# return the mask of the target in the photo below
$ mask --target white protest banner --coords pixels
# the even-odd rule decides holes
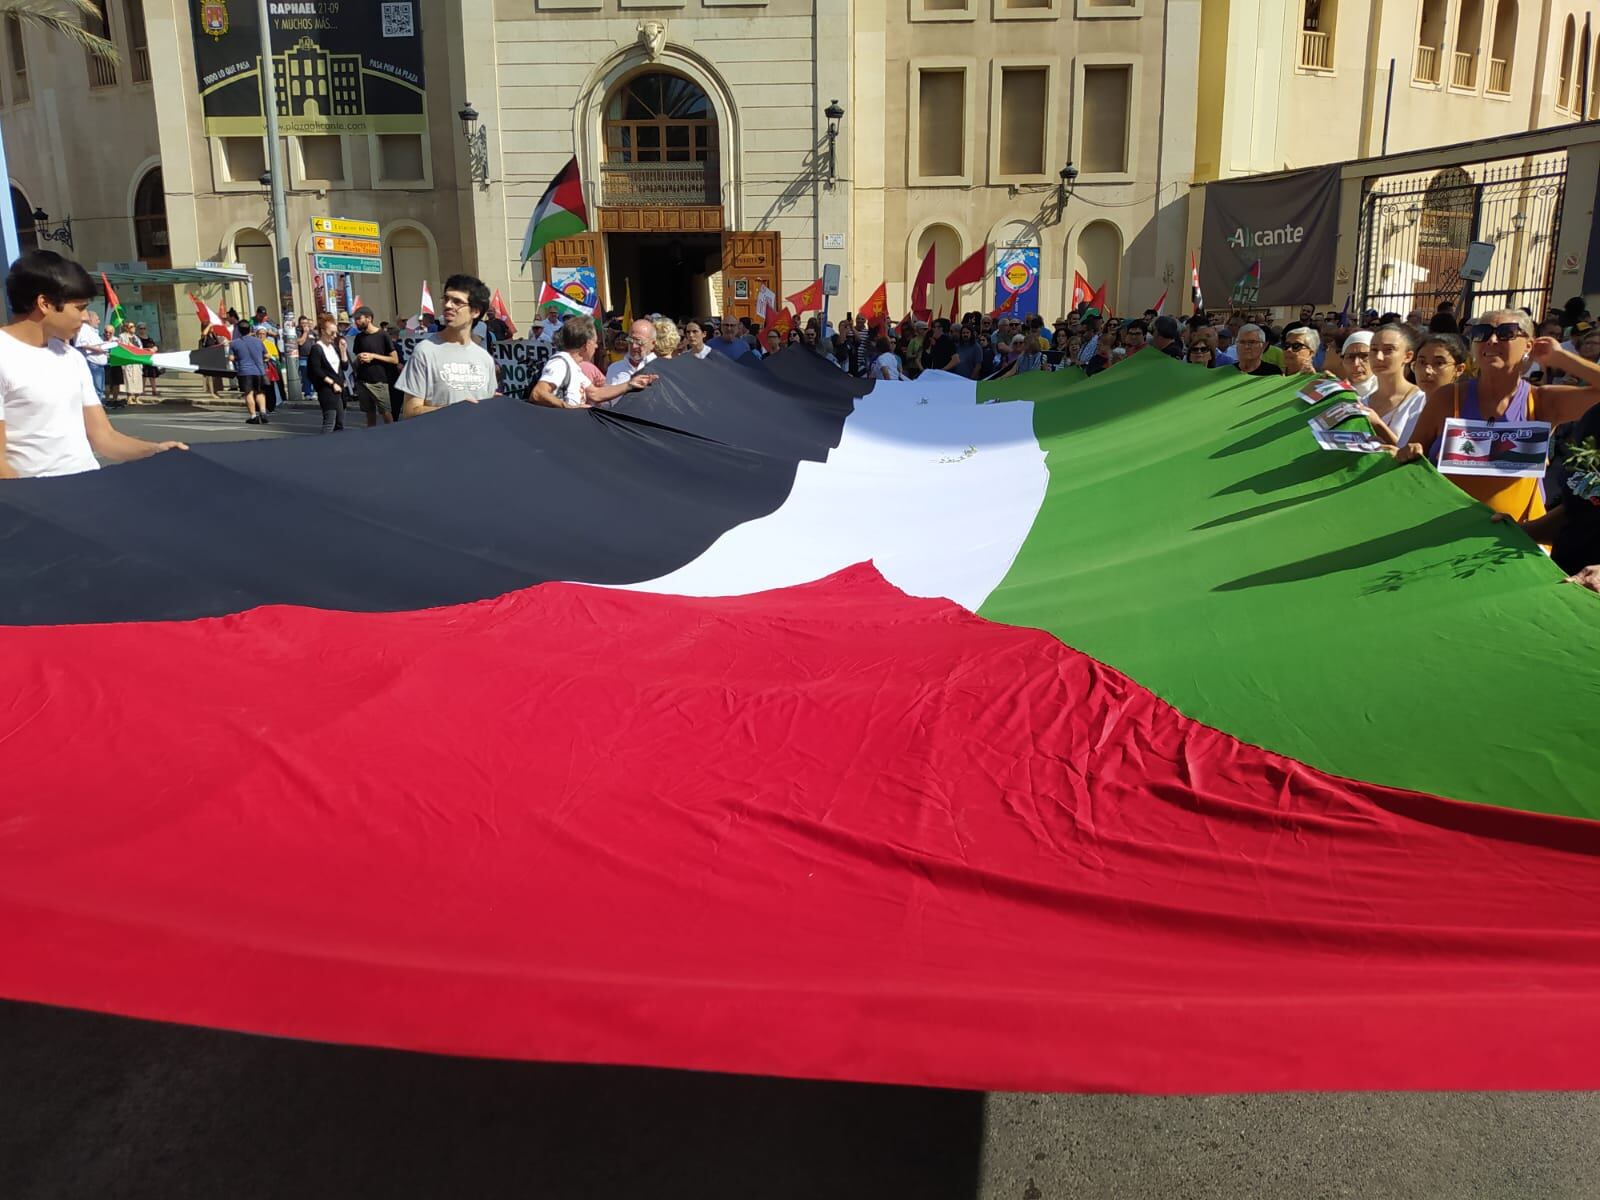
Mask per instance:
[[[1544,476],[1548,462],[1551,424],[1534,421],[1519,423],[1476,421],[1450,417],[1445,423],[1437,466],[1441,473],[1509,478]]]
[[[529,339],[497,341],[489,352],[495,358],[499,393],[518,399],[527,399],[551,353],[548,343]],[[428,335],[407,331],[392,334],[402,368],[409,359],[415,345]]]

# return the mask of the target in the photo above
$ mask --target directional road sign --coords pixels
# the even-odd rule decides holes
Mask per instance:
[[[341,273],[382,274],[382,261],[381,257],[317,253],[313,257],[314,270],[323,273]]]
[[[334,254],[376,257],[381,256],[381,245],[377,238],[356,238],[317,234],[313,239],[313,252],[321,254]]]
[[[312,229],[313,233],[337,235],[347,237],[377,239],[380,235],[379,223],[372,221],[363,221],[340,218],[317,217],[312,219]]]

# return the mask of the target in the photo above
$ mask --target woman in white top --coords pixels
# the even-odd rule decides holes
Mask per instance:
[[[1340,355],[1344,379],[1351,384],[1358,397],[1365,399],[1370,396],[1377,383],[1371,364],[1371,345],[1375,336],[1371,331],[1359,330],[1349,335],[1340,350]]]
[[[890,340],[880,336],[875,343],[876,356],[872,365],[871,379],[892,381],[905,379],[900,358],[894,353]]]
[[[1362,410],[1378,436],[1391,445],[1398,447],[1406,444],[1427,402],[1426,395],[1408,377],[1408,368],[1415,358],[1416,339],[1408,328],[1400,324],[1390,324],[1382,327],[1371,336],[1370,347],[1372,390],[1366,395]]]
[[[686,356],[704,360],[713,352],[706,342],[703,326],[696,320],[691,320],[685,323],[682,329]]]

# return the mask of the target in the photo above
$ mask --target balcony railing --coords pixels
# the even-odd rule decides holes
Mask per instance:
[[[1331,41],[1331,34],[1312,30],[1303,30],[1301,34],[1300,64],[1303,68],[1315,70],[1332,70]]]
[[[1511,91],[1511,75],[1510,64],[1507,60],[1490,57],[1486,90],[1490,93],[1501,95],[1509,95]]]
[[[684,162],[604,163],[600,169],[602,203],[608,206],[698,206],[719,204],[719,180],[715,162]]]
[[[1418,82],[1436,85],[1440,81],[1439,68],[1439,49],[1433,45],[1418,45],[1414,78]]]
[[[1453,56],[1452,87],[1470,89],[1476,86],[1477,53],[1456,51]]]
[[[149,82],[151,79],[149,53],[148,47],[142,46],[135,46],[133,50],[132,60],[133,64],[133,79],[135,83]]]
[[[114,61],[91,53],[87,56],[90,88],[115,87],[117,82],[116,65]]]

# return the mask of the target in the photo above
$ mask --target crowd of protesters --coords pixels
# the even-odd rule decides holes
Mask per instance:
[[[814,354],[855,377],[892,382],[935,371],[980,381],[1063,369],[1097,376],[1138,355],[1166,356],[1192,369],[1264,377],[1325,377],[1345,381],[1375,434],[1399,464],[1438,460],[1446,421],[1453,418],[1518,425],[1538,421],[1553,426],[1551,465],[1545,479],[1450,475],[1452,482],[1550,549],[1553,559],[1579,581],[1600,590],[1600,328],[1579,297],[1537,323],[1527,310],[1494,310],[1463,320],[1448,301],[1431,313],[1318,313],[1309,305],[1282,326],[1245,312],[1180,316],[1151,312],[1123,321],[1083,304],[1047,329],[1041,317],[969,313],[959,321],[906,321],[893,328],[847,313],[835,324],[818,315],[795,328],[761,330],[752,320],[648,317],[627,324],[549,311],[531,334],[549,350],[529,402],[563,409],[598,407],[656,382],[654,363],[675,357],[751,359],[787,352]],[[303,319],[281,334],[262,308],[248,321],[230,311],[227,353],[251,423],[263,423],[283,397],[283,355],[298,356],[303,388],[320,403],[324,433],[342,430],[347,401],[357,399],[370,426],[486,399],[502,391],[490,345],[510,331],[490,313],[489,288],[471,275],[446,279],[442,307],[402,364],[392,328],[367,309]],[[142,391],[147,380],[115,379],[105,357],[121,338],[144,347],[139,328],[101,332],[88,309],[94,284],[80,266],[49,252],[35,252],[14,263],[6,283],[15,318],[0,342],[10,361],[0,363],[0,475],[60,474],[175,447],[119,435],[104,418],[104,401]],[[82,421],[63,425],[45,393],[62,388],[76,397]],[[204,341],[220,345],[220,333],[208,329]]]

